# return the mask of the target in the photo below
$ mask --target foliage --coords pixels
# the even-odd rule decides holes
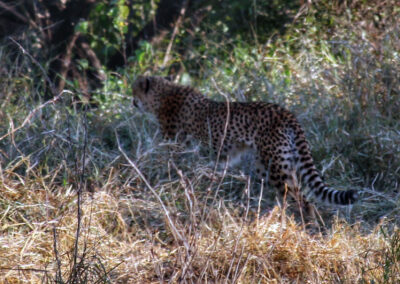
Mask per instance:
[[[395,283],[399,281],[399,239],[400,129],[399,48],[400,10],[395,0],[374,4],[369,1],[318,1],[298,7],[296,1],[249,1],[198,1],[195,13],[184,19],[174,36],[172,30],[159,42],[143,41],[120,73],[105,70],[107,77],[100,89],[93,91],[90,102],[82,101],[73,81],[56,102],[43,100],[47,86],[46,71],[50,62],[43,58],[34,32],[25,31],[21,44],[26,52],[9,43],[0,45],[0,107],[0,221],[0,281],[41,281],[72,282],[74,272],[79,271],[79,279],[88,282],[139,282],[180,281],[261,283],[286,282]],[[292,205],[270,208],[277,203],[266,187],[263,198],[252,192],[247,179],[239,169],[213,172],[207,152],[195,145],[185,150],[173,141],[161,142],[154,119],[131,108],[130,84],[138,74],[175,74],[179,82],[193,85],[210,97],[221,100],[221,93],[227,94],[231,100],[260,100],[276,102],[292,110],[305,128],[317,165],[330,185],[344,189],[358,189],[362,199],[350,210],[320,206],[321,215],[326,224],[324,233],[310,234],[295,217],[289,215]],[[103,63],[112,53],[124,50],[124,36],[137,33],[153,16],[159,1],[121,1],[99,1],[88,21],[83,21],[75,28],[85,35]],[[72,266],[75,247],[80,265]],[[143,176],[123,157],[125,152]],[[75,245],[78,223],[81,227],[80,237]],[[78,202],[76,192],[81,192],[82,202]],[[155,195],[146,184],[145,179],[154,190]]]
[[[89,19],[80,23],[76,29],[87,36],[91,46],[102,61],[105,62],[109,56],[114,54],[117,50],[122,52],[125,47],[125,38],[128,32],[129,34],[134,35],[138,33],[145,24],[151,20],[155,10],[157,1],[145,1],[135,2],[130,5],[131,1],[125,0],[111,1],[103,0],[98,2],[92,12]]]

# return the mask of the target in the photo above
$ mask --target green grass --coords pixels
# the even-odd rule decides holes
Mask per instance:
[[[12,283],[54,281],[65,284],[74,274],[82,282],[94,283],[179,281],[259,283],[279,282],[394,283],[399,281],[400,148],[399,29],[399,10],[393,1],[377,7],[358,1],[339,9],[328,1],[320,1],[287,25],[284,32],[264,41],[232,37],[230,33],[203,34],[210,27],[207,21],[191,36],[192,47],[182,53],[189,39],[184,31],[179,35],[167,66],[179,63],[178,81],[194,86],[210,97],[223,101],[220,91],[230,95],[231,100],[260,100],[279,103],[295,113],[306,131],[317,166],[331,187],[360,190],[361,200],[350,209],[318,206],[327,226],[322,234],[313,234],[304,230],[291,211],[278,208],[273,191],[265,187],[263,198],[248,191],[247,178],[240,167],[214,173],[209,152],[195,144],[187,149],[173,142],[161,140],[156,121],[131,107],[130,84],[138,74],[165,74],[169,68],[161,69],[167,41],[155,46],[144,42],[138,57],[118,75],[110,71],[102,89],[93,92],[91,104],[80,103],[80,91],[72,81],[57,102],[45,104],[44,96],[47,84],[42,70],[31,58],[5,43],[0,46],[0,86],[1,90],[0,111],[0,280]],[[49,62],[42,60],[28,31],[20,42],[46,71]],[[77,249],[79,266],[72,267],[78,222],[81,226]],[[79,222],[77,191],[82,188],[81,217]],[[123,156],[124,151],[143,176]],[[145,183],[146,179],[154,192]]]

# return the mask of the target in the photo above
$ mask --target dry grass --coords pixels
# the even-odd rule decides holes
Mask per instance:
[[[213,172],[209,156],[196,148],[184,150],[173,143],[160,143],[154,123],[146,117],[132,111],[129,95],[129,87],[114,73],[109,73],[103,89],[92,95],[97,107],[92,109],[78,102],[79,90],[73,88],[59,96],[57,101],[43,101],[45,86],[43,80],[46,63],[32,62],[32,58],[41,58],[39,53],[28,56],[15,50],[15,46],[0,46],[0,151],[0,283],[180,283],[400,283],[400,234],[398,217],[400,210],[400,149],[399,50],[400,11],[395,0],[385,1],[379,6],[356,0],[345,10],[338,11],[334,1],[314,1],[283,35],[272,41],[255,45],[205,33],[201,28],[193,41],[208,48],[189,48],[186,56],[170,59],[188,66],[181,77],[208,94],[232,93],[232,99],[263,100],[283,104],[297,114],[307,133],[316,163],[330,185],[336,188],[360,190],[361,199],[350,211],[322,207],[320,211],[326,224],[321,234],[305,230],[297,215],[291,216],[292,208],[280,208],[270,195],[271,190],[265,188],[262,198],[237,169]],[[151,70],[159,72],[157,59],[163,48],[151,47],[146,55],[150,61],[144,65],[134,64],[123,71],[132,76]],[[28,36],[18,41],[28,52],[37,52]]]
[[[278,207],[260,216],[254,208],[244,208],[243,212],[219,196],[211,203],[206,201],[210,196],[194,189],[201,182],[212,182],[205,174],[200,182],[197,177],[189,178],[183,175],[159,185],[156,189],[171,217],[172,224],[168,221],[161,205],[141,183],[136,186],[123,185],[115,183],[121,173],[114,168],[107,172],[109,181],[91,189],[93,193],[84,192],[81,207],[81,228],[78,249],[77,273],[80,282],[93,283],[131,283],[188,282],[211,283],[219,282],[238,283],[329,283],[384,282],[386,276],[392,284],[400,280],[399,265],[390,255],[398,242],[400,232],[396,228],[390,236],[384,234],[385,224],[379,224],[373,231],[361,233],[360,224],[352,225],[336,220],[330,229],[323,233],[310,234]],[[72,277],[72,267],[78,221],[76,192],[71,187],[54,184],[52,175],[39,176],[32,172],[26,176],[17,175],[15,167],[1,169],[1,195],[0,278],[4,283],[53,282],[63,283]],[[180,233],[182,239],[178,239],[171,225]],[[131,171],[131,178],[139,182],[135,174]],[[177,208],[178,200],[182,201],[182,208]],[[393,257],[399,257],[398,251]]]

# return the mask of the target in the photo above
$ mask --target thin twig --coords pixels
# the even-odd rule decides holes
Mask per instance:
[[[81,225],[82,214],[81,210],[82,194],[82,190],[84,186],[85,174],[86,155],[88,135],[87,134],[88,130],[87,117],[87,106],[85,106],[84,113],[84,140],[82,157],[81,166],[81,170],[79,178],[79,183],[77,191],[77,227],[76,232],[74,252],[73,259],[73,263],[72,280],[73,282],[77,280],[77,276],[78,271],[77,266],[78,250]],[[82,258],[81,262],[84,260]],[[85,249],[83,253],[85,253]]]
[[[216,174],[219,162],[222,149],[223,146],[226,138],[230,117],[230,103],[227,95],[220,90],[216,83],[214,79],[212,77],[212,81],[215,87],[219,93],[223,95],[226,101],[227,113],[223,134],[218,150],[214,168],[213,171],[213,177],[207,190],[208,192],[206,198],[207,201],[211,190],[211,188],[214,184],[214,177]],[[213,199],[213,203],[215,201],[218,191],[219,188],[222,183],[222,182],[225,177],[226,171],[229,164],[229,156],[225,165],[223,175],[220,180],[219,183],[218,187]],[[204,221],[206,220],[205,216],[206,208],[206,204],[204,204],[201,220]],[[211,126],[208,122],[210,140],[211,142]],[[209,117],[207,117],[207,120],[209,120]],[[207,115],[210,116],[209,112]]]
[[[72,55],[72,51],[75,45],[75,43],[80,36],[80,32],[76,32],[69,41],[67,45],[64,57],[61,60],[62,64],[59,73],[60,79],[58,83],[57,90],[59,90],[64,89],[65,85],[65,79],[67,75],[67,73],[70,69],[71,59]]]
[[[7,10],[10,12],[16,17],[20,20],[25,23],[28,23],[28,20],[20,13],[13,7],[8,5],[2,1],[0,1],[0,8],[4,8],[2,9]]]
[[[239,233],[235,241],[234,252],[233,250],[232,256],[233,256],[231,260],[230,266],[226,275],[226,279],[225,282],[226,284],[232,271],[233,265],[236,257],[236,253],[238,248],[239,242],[243,233],[244,228],[245,224],[247,221],[249,211],[250,203],[250,177],[248,177],[247,180],[246,184],[247,202],[245,216],[245,220],[243,221],[242,222]],[[242,249],[240,254],[237,259],[236,273],[237,273],[240,262],[243,256],[244,245],[242,245]],[[235,279],[235,275],[231,276]]]
[[[185,195],[189,203],[190,219],[190,225],[188,235],[189,237],[193,235],[194,236],[190,241],[190,251],[187,251],[186,255],[186,259],[185,259],[180,278],[181,280],[185,278],[189,268],[197,254],[198,250],[196,245],[200,235],[196,233],[199,223],[196,219],[196,216],[194,211],[197,203],[195,198],[194,189],[192,183],[185,177],[180,169],[176,165],[172,160],[171,164],[180,177],[182,186],[183,186],[185,191]],[[188,189],[191,190],[189,195]],[[191,198],[190,194],[192,195]]]
[[[32,110],[25,119],[21,125],[15,128],[10,132],[9,132],[1,137],[0,136],[0,141],[9,136],[12,135],[19,130],[29,124],[32,118],[35,114],[38,111],[46,106],[51,103],[54,103],[59,100],[64,93],[68,93],[72,94],[72,92],[67,90],[63,90],[61,93],[52,99],[49,100]]]
[[[228,96],[220,90],[213,77],[212,80],[212,81],[218,92],[222,95],[223,95],[226,101],[227,110],[226,121],[224,126],[224,130],[221,142],[218,150],[215,167],[214,168],[214,173],[215,173],[217,169],[220,156],[226,137],[230,118],[230,104]]]
[[[2,8],[5,10],[7,10],[24,23],[27,24],[29,23],[31,26],[41,31],[37,24],[30,18],[25,16],[17,11],[18,10],[14,9],[14,6],[11,6],[6,3],[5,3],[2,1],[0,1],[0,8]]]
[[[161,68],[164,68],[169,60],[170,54],[174,40],[178,32],[183,19],[187,9],[188,0],[187,2],[186,0],[183,6],[180,11],[180,13],[178,19],[177,19],[173,30],[172,35],[165,54]]]
[[[50,87],[53,96],[56,96],[57,92],[57,91],[53,83],[48,76],[46,71],[40,63],[28,52],[23,48],[21,44],[20,44],[15,40],[11,37],[8,38],[13,42],[20,48],[24,55],[25,53],[32,61],[34,63],[39,67],[43,74]],[[64,92],[63,90],[61,93]]]
[[[257,216],[256,223],[258,229],[259,221],[261,206],[261,202],[263,194],[264,184],[264,179],[261,179],[261,186],[259,198],[257,212]]]
[[[118,148],[121,153],[131,166],[137,173],[139,176],[150,190],[154,196],[155,196],[159,203],[161,205],[166,217],[167,217],[168,223],[170,227],[175,238],[181,241],[185,247],[188,252],[190,248],[190,247],[187,240],[181,235],[171,219],[169,212],[161,198],[150,184],[142,173],[136,165],[128,156],[122,148],[120,144],[119,138],[117,133],[115,129],[115,135],[117,140]]]
[[[42,272],[47,273],[48,271],[44,269],[27,268],[18,268],[4,267],[0,267],[0,270],[4,270],[17,271],[27,271]]]
[[[55,255],[56,263],[57,263],[56,280],[57,283],[62,283],[61,266],[61,262],[59,258],[59,255],[57,247],[57,239],[56,228],[54,224],[53,227],[53,239],[54,239],[53,243],[53,247]]]

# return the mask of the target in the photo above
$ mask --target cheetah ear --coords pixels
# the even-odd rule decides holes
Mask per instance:
[[[141,80],[140,84],[139,82],[140,89],[142,89],[146,94],[149,90],[150,86],[150,81],[148,77],[142,77]]]

